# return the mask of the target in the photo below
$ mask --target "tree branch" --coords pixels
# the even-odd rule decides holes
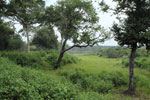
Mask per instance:
[[[71,47],[64,50],[64,52],[65,52],[75,47],[80,47],[78,48],[86,47],[90,46],[91,47],[95,45],[95,44],[99,42],[100,41],[96,41],[91,44],[89,44],[89,43],[85,45],[81,45],[77,44],[72,46]]]

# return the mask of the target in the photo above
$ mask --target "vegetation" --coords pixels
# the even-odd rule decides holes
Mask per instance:
[[[126,15],[126,18],[123,19],[119,16],[118,17],[120,24],[114,24],[112,30],[114,33],[115,40],[118,41],[119,45],[123,46],[127,45],[131,50],[129,66],[130,78],[128,92],[130,94],[134,93],[135,87],[134,70],[134,61],[136,50],[142,46],[146,46],[146,49],[149,50],[150,46],[150,39],[149,41],[150,36],[149,25],[150,21],[149,17],[150,13],[150,7],[149,9],[150,3],[150,2],[146,0],[115,0],[113,1],[117,2],[117,6],[115,10],[115,13],[118,14],[118,15],[122,14]]]
[[[8,0],[8,2],[4,1],[2,1],[3,6],[1,7],[3,7],[2,11],[3,15],[10,19],[11,20],[15,23],[15,21],[16,21],[22,25],[22,30],[21,28],[20,32],[23,32],[27,38],[27,51],[30,52],[30,34],[29,34],[32,28],[33,24],[35,24],[39,23],[39,19],[40,19],[42,15],[41,13],[42,13],[44,9],[45,3],[43,0],[31,0],[27,1],[17,0]]]
[[[37,46],[37,48],[41,49],[45,49],[43,50],[48,49],[57,49],[58,47],[58,42],[57,37],[54,33],[54,31],[51,27],[51,29],[49,29],[45,27],[40,29],[39,29],[34,36],[32,42],[32,44]]]
[[[138,57],[136,58],[135,59],[135,67],[137,67],[143,69],[149,70],[150,68],[150,64],[149,57]],[[129,64],[127,59],[123,59],[122,62],[123,66],[127,67]]]
[[[24,99],[24,100],[29,98],[34,99],[43,99],[45,100],[50,99],[58,100],[62,99],[63,100],[67,99],[80,100],[94,100],[92,99],[99,100],[110,100],[114,99],[125,100],[132,100],[136,98],[138,100],[150,99],[149,95],[150,91],[149,92],[150,88],[149,86],[150,82],[149,77],[149,71],[145,70],[146,69],[141,70],[140,68],[135,68],[136,90],[135,95],[131,96],[124,95],[123,91],[128,87],[128,83],[129,79],[128,74],[128,68],[119,67],[121,66],[121,58],[120,60],[116,59],[100,58],[96,56],[78,56],[78,58],[82,60],[76,63],[77,64],[66,65],[61,69],[48,71],[42,70],[36,70],[32,68],[32,69],[28,67],[22,67],[9,60],[6,58],[0,58],[0,64],[1,62],[0,69],[0,76],[1,81],[0,83],[2,87],[0,89],[0,99],[6,99],[10,100],[15,98],[20,99]],[[90,59],[94,59],[92,61],[88,60]],[[109,61],[109,67],[107,63]]]
[[[130,55],[130,49],[129,49],[125,47],[110,47],[106,48],[100,48],[98,52],[97,51],[97,55],[101,57],[112,58],[128,58]],[[135,56],[136,57],[149,57],[150,56],[149,52],[146,52],[148,51],[144,48],[139,48],[141,49],[137,49]]]
[[[104,0],[100,1],[84,0],[58,0],[56,5],[45,6],[45,0],[0,0],[0,100],[150,100],[150,56],[149,52],[150,46],[150,2],[149,0],[112,0],[117,3],[113,9],[106,4]],[[98,10],[94,4],[99,3],[100,7],[100,11],[106,12],[110,10],[116,14],[119,22],[114,24],[108,33],[99,23]],[[120,46],[98,46],[99,43],[103,42],[111,37],[111,33]],[[24,40],[23,34],[27,37],[26,44],[22,39]],[[23,27],[18,28],[17,24]],[[27,48],[28,53],[23,49]],[[126,16],[119,16],[123,14]],[[30,37],[32,37],[32,42],[30,38]],[[71,42],[71,46],[69,42]]]
[[[7,59],[5,58],[0,58],[0,81],[1,88],[0,86],[0,99],[3,100],[25,100],[29,99],[34,100],[53,100],[51,99],[58,100],[63,100],[70,99],[70,100],[75,98],[75,90],[69,83],[60,81],[56,81],[52,78],[40,71],[38,71],[31,69],[22,68],[19,66],[13,63]]]
[[[52,51],[53,50],[45,52],[43,51],[39,51],[27,53],[25,52],[0,52],[0,56],[2,57],[6,57],[7,58],[16,64],[21,66],[24,67],[28,67],[32,68],[41,69],[47,68],[50,69],[54,68],[55,65],[58,57],[58,52],[54,50]],[[71,64],[72,63],[76,63],[78,59],[72,56],[65,54],[65,55],[62,61],[61,65]]]
[[[15,34],[14,30],[9,27],[8,23],[4,23],[2,20],[0,23],[0,49],[1,51],[8,50],[17,50],[21,49],[24,45],[24,43],[19,35]]]
[[[46,23],[54,24],[58,29],[59,33],[60,31],[61,38],[61,42],[62,44],[59,56],[56,64],[55,69],[59,68],[64,54],[65,52],[75,47],[84,47],[93,46],[98,43],[101,42],[102,42],[108,37],[104,32],[100,32],[101,28],[100,24],[99,26],[98,23],[99,19],[95,10],[92,4],[92,2],[83,0],[61,0],[63,1],[58,1],[58,5],[56,7],[50,6],[46,11],[46,16],[50,16],[51,15],[55,17],[51,18],[47,17]],[[66,49],[66,45],[69,40],[72,41],[73,44],[74,45]],[[96,36],[95,34],[97,31],[98,35]]]

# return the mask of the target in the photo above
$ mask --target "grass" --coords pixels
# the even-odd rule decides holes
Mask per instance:
[[[121,66],[121,59],[113,59],[105,58],[101,58],[97,56],[76,56],[81,60],[76,64],[72,64],[64,66],[62,67],[66,69],[78,68],[83,69],[88,72],[91,73],[98,73],[102,71],[113,71],[120,70],[124,70],[128,71],[128,69],[119,67]]]
[[[103,71],[111,72],[115,71],[119,71],[123,73],[129,73],[128,70],[128,68],[123,67],[121,63],[122,59],[117,59],[105,58],[101,58],[97,56],[93,55],[76,55],[80,60],[79,62],[75,64],[71,64],[63,66],[59,69],[54,71],[50,71],[50,74],[54,76],[54,77],[58,77],[56,73],[59,73],[59,71],[64,70],[64,69],[70,71],[68,70],[79,69],[77,68],[82,69],[89,73],[95,74],[99,73]],[[118,89],[114,89],[111,93],[102,95],[107,99],[105,100],[150,100],[150,90],[149,90],[144,87],[137,86],[136,90],[136,94],[133,96],[128,96],[123,94],[123,91],[127,90],[128,87],[121,87]],[[135,75],[137,75],[141,77],[141,78],[145,78],[150,77],[150,72],[147,72],[149,71],[143,69],[135,68]],[[149,81],[150,83],[150,80],[148,80]],[[145,84],[144,82],[143,84]],[[109,98],[111,99],[108,99]]]

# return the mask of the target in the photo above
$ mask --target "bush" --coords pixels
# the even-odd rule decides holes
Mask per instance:
[[[59,55],[59,52],[55,51],[50,51],[52,52],[48,52],[46,59],[46,63],[47,61],[49,65],[51,65],[52,68],[55,66]],[[75,63],[79,60],[77,58],[68,54],[65,54],[62,60],[61,64],[62,66],[65,65]]]
[[[81,94],[77,95],[75,100],[105,100],[103,99],[102,98],[102,97],[99,93],[95,92],[82,92],[84,93],[79,93]]]
[[[18,65],[20,65],[24,67],[27,66],[34,68],[38,68],[36,69],[42,68],[46,66],[46,67],[50,67],[49,66],[53,68],[53,66],[55,66],[58,56],[59,52],[55,50],[51,50],[47,51],[33,51],[29,53],[25,52],[0,52],[0,57],[5,57],[12,61]],[[67,54],[65,54],[62,61],[61,65],[72,64],[70,63],[75,63],[79,60],[75,57]]]
[[[139,57],[135,58],[134,64],[135,62],[135,67],[141,68],[144,69],[150,69],[150,61],[149,57]],[[123,59],[122,61],[122,65],[126,67],[130,66],[129,65],[129,61],[127,59]]]
[[[123,74],[123,73],[118,71],[110,72],[103,71],[103,73],[102,71],[99,75],[99,78],[105,81],[111,81],[115,87],[126,86],[128,85],[128,74]]]
[[[23,52],[1,52],[1,57],[5,57],[12,61],[18,65],[20,65],[24,67],[25,66],[31,66],[33,68],[40,68],[45,65],[42,64],[44,64],[42,60],[41,55],[37,52],[29,52],[31,53]]]
[[[4,58],[0,58],[0,96],[0,100],[74,100],[76,94],[75,90],[69,82],[65,82],[57,81],[47,75],[42,72],[35,70],[27,68],[22,68],[9,61],[8,59]]]
[[[61,76],[64,76],[74,84],[75,84],[77,85],[79,89],[86,90],[90,90],[101,93],[107,93],[112,90],[113,86],[112,82],[110,81],[106,81],[102,80],[97,76],[99,75],[89,74],[82,70],[78,69],[75,70],[69,71],[63,71],[59,72],[60,77]]]
[[[98,56],[102,57],[113,58],[123,58],[121,57],[125,58],[123,57],[128,57],[130,53],[129,49],[125,48],[118,47],[115,47],[111,48],[103,48],[99,50],[98,55]]]

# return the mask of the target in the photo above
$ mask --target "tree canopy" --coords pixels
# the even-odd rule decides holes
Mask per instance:
[[[57,49],[58,47],[58,42],[57,37],[54,33],[54,31],[51,27],[51,29],[46,27],[39,29],[35,34],[33,38],[33,42],[32,40],[33,44],[35,44],[38,48],[45,49]]]
[[[41,13],[44,11],[45,3],[43,0],[8,0],[8,2],[3,2],[2,6],[3,5],[4,6],[2,10],[4,15],[6,15],[4,16],[10,19],[14,22],[15,21],[19,22],[22,26],[23,27],[23,31],[24,31],[27,38],[27,50],[29,53],[30,49],[30,41],[29,37],[30,35],[29,33],[32,26],[32,25],[37,23],[40,21],[38,20],[41,16]]]

